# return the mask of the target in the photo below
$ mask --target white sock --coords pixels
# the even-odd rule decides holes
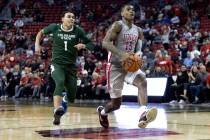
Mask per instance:
[[[64,96],[62,100],[67,103],[68,101],[66,98],[68,97]]]
[[[105,113],[105,109],[104,108],[101,112],[101,115],[107,116],[109,114]]]
[[[142,105],[140,108],[140,110],[147,111],[145,110],[149,110],[148,109],[146,105]]]

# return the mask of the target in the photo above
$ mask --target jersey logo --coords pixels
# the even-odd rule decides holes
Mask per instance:
[[[138,36],[134,34],[124,34],[123,37],[124,42],[125,46],[125,49],[128,51],[132,51],[135,47],[135,45],[138,39]]]
[[[58,37],[59,37],[63,40],[70,40],[76,38],[76,36],[75,35],[65,34],[60,33],[59,35],[58,33]]]

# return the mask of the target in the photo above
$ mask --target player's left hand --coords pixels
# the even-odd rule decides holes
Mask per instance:
[[[137,53],[135,53],[134,56],[134,58],[136,61],[140,59],[140,55]]]
[[[74,46],[74,47],[78,49],[76,50],[80,50],[85,48],[85,44],[80,43]]]

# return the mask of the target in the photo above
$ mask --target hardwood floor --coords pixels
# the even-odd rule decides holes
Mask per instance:
[[[71,104],[68,109],[68,112],[62,117],[61,126],[52,126],[52,102],[28,101],[19,101],[9,100],[7,101],[0,101],[0,140],[54,140],[73,139],[71,140],[80,139],[103,139],[105,140],[110,139],[139,140],[137,139],[146,140],[199,140],[210,139],[210,104],[194,105],[185,105],[153,104],[149,104],[150,107],[156,106],[158,109],[158,115],[155,121],[149,124],[146,129],[139,129],[137,126],[141,111],[139,107],[136,103],[123,103],[120,109],[109,115],[110,127],[109,129],[103,129],[98,122],[98,116],[96,112],[96,108],[98,104],[89,103],[81,104]]]

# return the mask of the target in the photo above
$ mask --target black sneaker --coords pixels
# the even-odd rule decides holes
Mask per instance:
[[[107,128],[109,127],[108,115],[101,115],[101,111],[105,108],[103,106],[99,106],[97,109],[97,110],[99,117],[99,121],[102,127]]]
[[[58,107],[54,113],[54,119],[53,124],[56,125],[60,125],[60,120],[63,115],[65,112],[63,108],[64,107],[59,107],[59,109]]]

